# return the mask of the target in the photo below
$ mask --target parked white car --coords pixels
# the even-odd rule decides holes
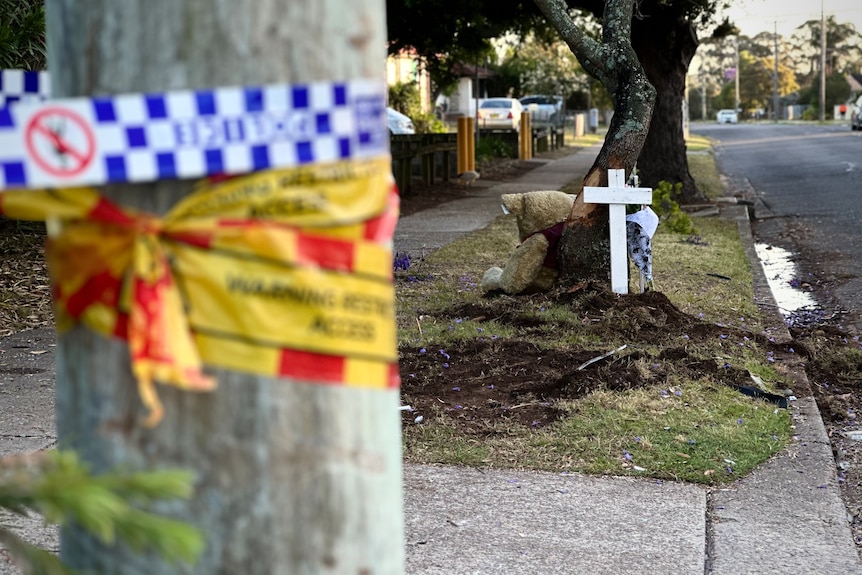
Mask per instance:
[[[716,116],[717,122],[721,124],[725,123],[736,124],[738,121],[738,115],[736,111],[731,109],[722,109],[717,112]]]
[[[481,129],[500,130],[519,130],[523,106],[520,101],[514,98],[490,98],[481,102],[478,111],[478,126]]]

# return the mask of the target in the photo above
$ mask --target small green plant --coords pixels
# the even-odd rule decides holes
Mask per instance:
[[[803,111],[802,116],[802,120],[807,121],[814,121],[818,120],[818,113],[813,107],[809,106]]]
[[[479,139],[476,149],[476,157],[479,162],[487,161],[502,158],[510,158],[514,157],[512,146],[500,138],[489,136],[484,136]]]
[[[682,183],[671,184],[666,181],[661,181],[653,191],[653,209],[659,217],[665,229],[673,233],[689,235],[696,234],[697,230],[693,224],[689,215],[682,211],[677,200],[681,194]]]
[[[62,526],[73,522],[106,544],[122,541],[137,551],[154,551],[169,562],[194,562],[202,551],[204,543],[203,537],[193,526],[139,509],[157,500],[190,497],[192,478],[190,473],[176,470],[130,473],[116,472],[94,476],[72,451],[55,451],[9,457],[0,461],[0,507],[26,517],[32,510],[40,513],[47,522]],[[0,543],[16,561],[26,575],[70,575],[75,572],[62,564],[56,555],[31,545],[7,529],[0,527]]]
[[[416,133],[446,133],[449,127],[431,112],[424,111],[418,87],[414,84],[400,82],[389,86],[388,97],[390,107],[410,117],[413,122]]]
[[[46,56],[45,35],[45,15],[44,2],[39,0],[0,0],[0,64],[0,68],[9,69],[41,70],[45,69]]]
[[[414,127],[417,133],[444,133],[448,132],[448,128],[446,124],[438,118],[433,113],[427,112],[416,112],[409,115],[413,121]]]

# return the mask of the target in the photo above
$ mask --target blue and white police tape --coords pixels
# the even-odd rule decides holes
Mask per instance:
[[[218,174],[239,174],[265,169],[377,156],[388,153],[388,134],[385,117],[385,85],[382,81],[357,80],[348,82],[220,88],[204,90],[52,100],[40,103],[24,102],[0,110],[0,189],[58,187],[201,177]]]
[[[39,101],[47,99],[50,95],[51,90],[49,73],[45,71],[0,70],[0,109],[20,101]]]

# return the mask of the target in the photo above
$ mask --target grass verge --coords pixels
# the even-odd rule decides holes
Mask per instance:
[[[512,216],[501,216],[486,228],[435,251],[396,274],[397,315],[404,402],[415,409],[403,417],[406,461],[610,474],[628,474],[713,484],[735,479],[780,450],[792,435],[788,411],[738,392],[764,382],[768,390],[788,387],[773,366],[777,348],[762,336],[748,261],[739,240],[735,224],[715,217],[697,219],[697,236],[681,236],[660,230],[654,238],[654,270],[657,293],[619,297],[584,286],[529,296],[482,296],[476,286],[484,269],[504,263],[518,241]],[[690,169],[698,182],[717,174],[711,152]],[[614,349],[607,358],[582,365]]]

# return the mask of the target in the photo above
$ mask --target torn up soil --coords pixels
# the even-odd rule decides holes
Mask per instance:
[[[434,314],[435,321],[454,325],[469,319],[480,325],[492,321],[518,328],[522,334],[557,334],[563,339],[577,326],[551,317],[543,318],[543,304],[565,304],[576,319],[578,331],[602,336],[598,341],[624,341],[626,346],[603,358],[596,359],[613,350],[571,346],[540,346],[521,338],[497,338],[493,332],[477,326],[477,337],[445,348],[402,346],[399,359],[402,379],[402,403],[412,406],[413,412],[403,412],[403,425],[413,425],[419,415],[423,422],[446,416],[462,435],[482,438],[512,424],[540,428],[562,417],[559,400],[576,399],[597,390],[618,391],[704,378],[736,388],[751,388],[752,381],[748,371],[718,360],[707,353],[717,345],[757,345],[777,361],[789,353],[788,348],[744,329],[707,323],[682,312],[659,292],[620,296],[590,284],[574,292],[559,292],[516,297],[502,296],[487,297],[478,304],[459,306]]]

